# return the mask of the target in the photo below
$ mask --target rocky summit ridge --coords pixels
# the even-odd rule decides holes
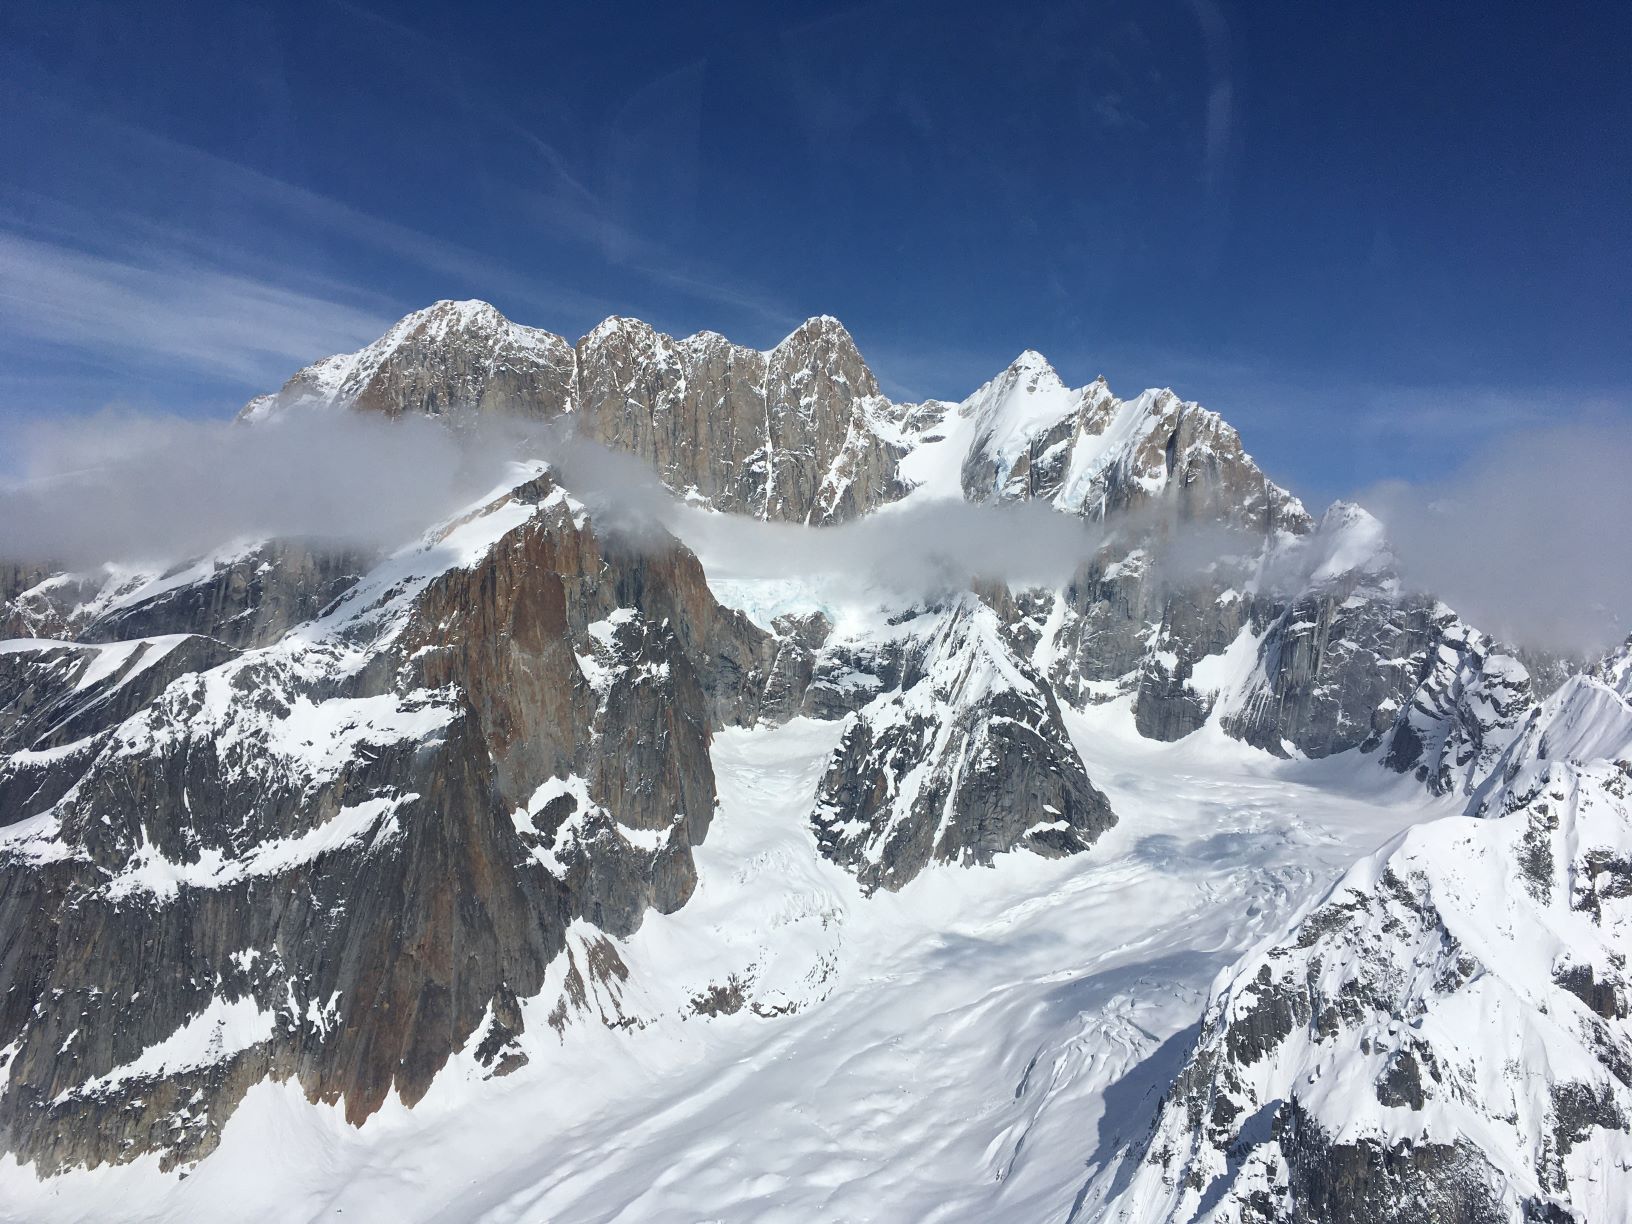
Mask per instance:
[[[679,1017],[636,1006],[641,977],[619,951],[638,929],[691,903],[718,800],[713,738],[729,729],[809,724],[828,746],[802,812],[811,854],[850,874],[864,898],[1011,855],[1087,855],[1124,818],[1077,748],[1081,712],[1119,701],[1146,741],[1170,744],[1201,733],[1299,761],[1349,754],[1469,813],[1421,826],[1355,868],[1300,924],[1220,980],[1165,1101],[1102,1210],[1131,1219],[1596,1219],[1627,1185],[1628,1009],[1627,651],[1562,684],[1402,580],[1378,521],[1342,502],[1317,519],[1259,468],[1227,421],[1165,389],[1120,400],[1102,379],[1074,389],[1030,350],[962,402],[892,403],[837,319],[812,318],[767,352],[706,332],[676,340],[635,319],[610,318],[574,344],[475,302],[441,302],[407,317],[362,351],[317,361],[240,413],[251,429],[304,412],[431,416],[457,426],[489,413],[547,422],[641,461],[676,495],[711,510],[815,528],[941,503],[1033,507],[1111,529],[1060,584],[1018,587],[960,574],[940,594],[858,618],[743,599],[679,539],[604,525],[547,464],[517,461],[501,484],[400,550],[330,550],[308,541],[239,541],[164,572],[0,564],[0,1148],[40,1174],[148,1158],[186,1169],[207,1158],[252,1085],[287,1081],[362,1126],[392,1097],[413,1106],[457,1054],[499,1078],[527,1063],[526,1025],[627,1027],[795,1012],[825,999],[839,951],[827,936],[793,988],[774,976],[775,936],[740,973],[701,969]],[[1491,1095],[1514,1067],[1530,1078],[1510,1102]]]

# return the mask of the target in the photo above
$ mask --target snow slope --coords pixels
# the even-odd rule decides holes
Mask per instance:
[[[699,884],[691,903],[612,946],[628,977],[586,970],[606,941],[587,926],[573,932],[571,962],[586,966],[582,1005],[570,1008],[559,1035],[546,1017],[571,990],[547,991],[527,1005],[526,1067],[495,1081],[465,1051],[411,1112],[393,1103],[360,1131],[287,1085],[257,1085],[227,1127],[221,1148],[183,1181],[159,1175],[150,1159],[41,1182],[9,1162],[0,1167],[0,1219],[42,1221],[179,1218],[520,1221],[1067,1218],[1089,1175],[1142,1136],[1187,1044],[1211,978],[1323,891],[1346,865],[1411,823],[1451,809],[1363,758],[1285,762],[1205,730],[1176,745],[1139,739],[1124,700],[1067,718],[1087,764],[1124,818],[1089,853],[1061,860],[1006,854],[989,870],[935,865],[900,893],[863,898],[855,878],[818,858],[805,815],[839,725],[799,719],[779,729],[723,732],[714,745],[722,808],[697,856]]]
[[[1255,952],[1216,983],[1200,1036],[1125,1193],[1109,1202],[1112,1217],[1129,1221],[1257,1219],[1274,1212],[1337,1220],[1534,1219],[1615,1222],[1632,1219],[1625,1172],[1632,1167],[1632,985],[1625,972],[1632,906],[1632,704],[1615,687],[1626,648],[1592,675],[1576,675],[1536,710],[1492,780],[1494,791],[1469,803],[1485,818],[1449,817],[1407,831],[1381,852],[1360,862],[1295,930]]]

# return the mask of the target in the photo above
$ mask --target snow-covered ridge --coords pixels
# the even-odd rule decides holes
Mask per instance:
[[[1539,707],[1474,806],[1485,818],[1451,817],[1415,828],[1355,868],[1289,935],[1253,953],[1215,986],[1202,1033],[1127,1191],[1111,1205],[1112,1219],[1236,1219],[1249,1204],[1295,1211],[1319,1203],[1336,1216],[1388,1203],[1480,1218],[1628,1219],[1626,1172],[1632,1163],[1632,980],[1627,973],[1632,911],[1632,708],[1601,678],[1578,675]],[[1359,1170],[1347,1181],[1334,1179],[1334,1167]],[[1599,675],[1618,675],[1612,659]]]
[[[1165,390],[1149,390],[1126,402],[1113,396],[1103,380],[1069,389],[1042,355],[1029,350],[960,405],[898,404],[886,399],[844,325],[829,315],[812,317],[767,351],[747,348],[707,330],[677,340],[634,318],[610,316],[574,344],[553,333],[512,323],[484,302],[441,302],[401,319],[382,339],[355,353],[327,358],[296,374],[280,392],[251,401],[242,415],[253,422],[308,408],[355,407],[385,412],[422,411],[438,414],[501,410],[527,417],[574,416],[590,438],[645,455],[675,491],[725,509],[811,521],[844,519],[906,496],[1041,497],[1072,513],[1099,515],[1163,494],[1170,479],[1188,487],[1200,469],[1221,464],[1257,474],[1233,430],[1214,414]],[[1295,530],[1305,517],[1295,498],[1255,474],[1258,515]]]
[[[280,392],[251,400],[240,413],[240,420],[262,423],[290,410],[351,408],[381,371],[410,345],[435,351],[459,345],[478,349],[485,353],[489,369],[508,356],[520,359],[553,357],[567,343],[560,337],[543,330],[512,323],[489,303],[474,300],[456,301],[444,300],[403,317],[375,342],[355,352],[327,357],[296,373]]]

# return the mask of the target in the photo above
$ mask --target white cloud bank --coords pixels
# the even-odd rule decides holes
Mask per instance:
[[[976,577],[1023,586],[1059,586],[1105,544],[1108,532],[1140,532],[1139,520],[1094,525],[1038,505],[978,506],[957,502],[895,506],[843,527],[809,528],[699,510],[675,499],[639,459],[570,438],[563,429],[503,420],[455,432],[430,419],[313,413],[256,426],[113,414],[35,429],[26,437],[22,479],[0,487],[0,559],[81,567],[107,561],[171,565],[233,540],[277,536],[327,539],[349,546],[398,546],[497,485],[517,458],[547,458],[566,485],[589,504],[600,529],[640,533],[662,527],[690,543],[722,578],[826,576],[908,599],[932,596]],[[1601,425],[1548,430],[1497,443],[1440,483],[1380,486],[1359,499],[1385,521],[1408,587],[1437,594],[1479,627],[1521,644],[1583,652],[1600,649],[1625,633],[1632,600],[1632,433]],[[1171,577],[1199,569],[1222,553],[1250,553],[1257,543],[1217,531],[1192,531],[1164,553]]]
[[[1474,624],[1505,639],[1556,650],[1595,652],[1632,630],[1632,423],[1605,420],[1526,431],[1505,437],[1477,451],[1466,465],[1433,482],[1383,484],[1358,498],[1384,522],[1408,582],[1421,589],[1432,590]]]

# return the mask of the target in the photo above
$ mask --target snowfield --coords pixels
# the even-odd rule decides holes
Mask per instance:
[[[842,725],[798,719],[778,729],[722,732],[713,742],[721,808],[697,857],[699,885],[689,904],[671,916],[649,914],[635,938],[615,944],[587,925],[575,928],[544,992],[525,1005],[527,1066],[494,1080],[466,1048],[411,1113],[394,1101],[360,1130],[346,1125],[339,1109],[309,1104],[293,1084],[252,1086],[217,1151],[183,1178],[159,1173],[154,1157],[40,1181],[8,1157],[0,1165],[0,1219],[17,1221],[200,1220],[485,1221],[1090,1220],[1127,1171],[1118,1159],[1149,1132],[1159,1100],[1182,1063],[1217,975],[1312,906],[1350,865],[1413,824],[1461,810],[1355,752],[1320,761],[1279,760],[1206,728],[1172,745],[1139,738],[1126,699],[1065,715],[1090,774],[1121,818],[1086,854],[1054,860],[1012,852],[988,870],[934,865],[899,893],[863,897],[855,878],[819,857],[808,819],[816,784]]]

